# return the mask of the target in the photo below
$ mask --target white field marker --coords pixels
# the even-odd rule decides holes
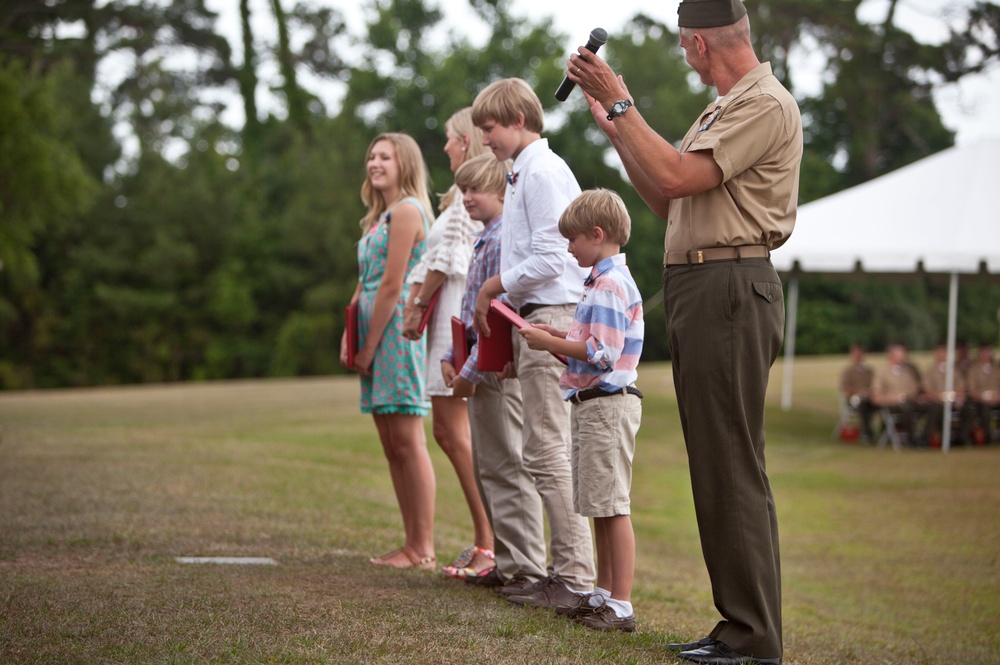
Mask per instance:
[[[277,561],[269,557],[175,557],[176,562],[182,564],[212,564],[235,565],[278,565]]]

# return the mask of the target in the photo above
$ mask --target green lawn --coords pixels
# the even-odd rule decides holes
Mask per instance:
[[[717,622],[701,554],[668,365],[642,366],[639,384],[646,393],[632,495],[638,554],[634,599],[640,632],[632,635],[594,633],[542,612],[510,606],[493,594],[428,574],[371,567],[365,559],[399,545],[402,527],[371,418],[358,414],[355,377],[192,384],[0,394],[0,663],[679,663],[663,647],[669,641],[700,637]],[[768,467],[779,510],[783,562],[785,659],[787,665],[1000,663],[1000,447],[902,452],[839,443],[830,434],[836,419],[835,382],[843,357],[796,360],[794,410],[779,410],[782,368],[775,366],[768,415]],[[470,542],[471,528],[456,478],[432,443],[438,486],[436,539],[439,559],[447,560]],[[278,566],[181,565],[178,556],[266,556],[278,560]]]

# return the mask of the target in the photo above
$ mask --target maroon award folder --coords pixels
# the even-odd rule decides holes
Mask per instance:
[[[358,351],[358,306],[356,302],[349,305],[346,310],[347,355],[347,365],[349,369],[353,367],[355,357]]]
[[[426,329],[432,314],[436,306],[443,287],[439,287],[431,297],[426,307],[423,312],[422,317],[419,323],[417,331],[418,334],[422,335]]]
[[[468,358],[469,352],[469,346],[466,328],[465,324],[457,317],[451,316],[451,324],[453,348],[453,366],[457,374],[464,366]]]
[[[487,316],[487,323],[491,334],[487,337],[481,330],[478,337],[478,370],[498,372],[503,370],[505,366],[513,360],[512,331],[512,322],[497,311],[492,304]],[[498,303],[494,299],[491,303]]]
[[[480,334],[479,341],[479,371],[499,371],[514,358],[511,337],[513,327],[520,329],[532,325],[501,301],[493,298],[487,318],[487,323],[490,328],[491,334],[488,338]],[[552,354],[564,364],[567,364],[567,359],[559,354]],[[486,361],[487,367],[484,367],[484,355],[490,354]]]

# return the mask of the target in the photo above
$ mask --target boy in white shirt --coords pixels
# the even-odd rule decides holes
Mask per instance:
[[[514,159],[504,199],[504,221],[501,246],[501,274],[484,282],[475,305],[475,319],[481,334],[490,334],[486,318],[491,300],[505,292],[512,307],[529,322],[566,330],[570,326],[587,271],[579,267],[567,252],[567,240],[559,233],[558,220],[570,202],[580,194],[580,187],[566,163],[548,147],[547,139],[542,139],[543,117],[541,102],[525,80],[510,78],[494,82],[478,94],[473,104],[473,122],[483,131],[483,141],[500,161]],[[524,589],[524,580],[512,580],[512,587],[501,591],[515,604],[558,609],[577,605],[578,594],[591,592],[595,573],[593,543],[587,519],[574,511],[569,449],[570,441],[569,405],[563,401],[558,380],[564,367],[552,354],[532,352],[518,334],[513,332],[514,367],[521,389],[524,407],[522,459],[541,496],[550,525],[552,562],[547,576]],[[539,547],[543,557],[545,549],[542,537]]]

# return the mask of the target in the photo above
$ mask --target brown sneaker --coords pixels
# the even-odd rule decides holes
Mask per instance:
[[[558,576],[549,576],[535,584],[535,590],[523,595],[511,595],[507,597],[508,602],[518,605],[557,609],[561,607],[574,607],[578,602],[578,594],[569,589]]]
[[[504,596],[521,595],[533,592],[537,583],[526,577],[521,575],[515,575],[502,586],[498,589],[498,593]]]
[[[606,631],[610,631],[635,632],[636,626],[634,614],[627,617],[621,618],[617,616],[612,608],[605,604],[596,608],[591,608],[592,611],[576,618],[575,622],[595,630]]]
[[[590,604],[590,599],[596,595],[592,593],[586,594],[578,594],[574,604],[569,606],[562,606],[555,608],[555,614],[561,616],[573,619],[592,613],[599,608]]]

